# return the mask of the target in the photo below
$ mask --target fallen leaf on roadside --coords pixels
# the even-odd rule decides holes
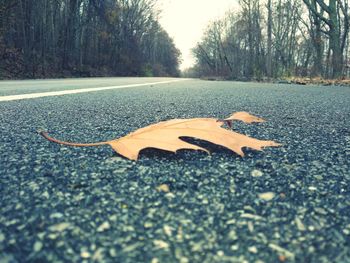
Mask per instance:
[[[246,123],[252,123],[256,122],[261,123],[259,122],[264,122],[266,121],[260,118],[250,114],[246,112],[237,112],[235,113],[234,113],[229,117],[223,120],[228,121],[238,120],[242,121]]]
[[[227,123],[231,128],[233,120],[239,120],[247,123],[258,122],[263,122],[264,120],[245,112],[238,112],[223,120],[211,118],[175,119],[156,123],[137,130],[123,137],[109,141],[97,143],[74,143],[61,141],[53,138],[43,131],[38,132],[49,141],[68,146],[85,147],[105,145],[109,145],[119,154],[131,160],[137,160],[141,150],[148,148],[154,148],[174,152],[183,149],[201,150],[209,153],[209,151],[199,146],[181,140],[181,137],[190,137],[210,142],[227,148],[243,157],[244,155],[242,148],[247,147],[256,150],[261,150],[265,147],[270,147],[281,146],[277,142],[271,141],[259,140],[222,128],[223,123]]]

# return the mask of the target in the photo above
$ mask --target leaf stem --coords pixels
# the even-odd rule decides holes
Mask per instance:
[[[69,146],[82,147],[86,147],[99,146],[108,144],[108,142],[89,143],[79,143],[67,142],[56,139],[49,136],[47,132],[43,131],[38,131],[39,134],[49,141],[52,142],[63,145]]]

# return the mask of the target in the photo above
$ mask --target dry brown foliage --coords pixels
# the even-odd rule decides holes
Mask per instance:
[[[248,123],[259,122],[265,121],[246,112],[238,112],[233,114],[229,117],[223,120],[211,118],[175,119],[156,123],[137,130],[123,137],[113,140],[99,143],[85,144],[66,142],[52,138],[45,132],[40,132],[41,135],[52,142],[70,146],[84,147],[105,145],[109,145],[119,154],[131,160],[137,160],[142,149],[153,148],[174,152],[183,149],[200,150],[208,152],[208,150],[196,145],[181,140],[181,137],[190,137],[206,141],[223,146],[229,149],[243,157],[244,155],[242,148],[247,147],[256,150],[261,150],[265,147],[279,146],[279,144],[273,141],[258,140],[224,128],[222,127],[225,122],[231,127],[233,121],[238,120]]]

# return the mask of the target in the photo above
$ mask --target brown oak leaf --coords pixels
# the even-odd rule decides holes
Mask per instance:
[[[175,119],[161,122],[141,128],[123,137],[109,141],[97,143],[74,143],[61,141],[51,137],[45,132],[40,132],[41,135],[52,142],[70,146],[84,147],[105,145],[109,145],[119,154],[131,160],[137,160],[139,156],[140,151],[147,148],[154,148],[174,152],[183,149],[201,150],[209,153],[208,150],[196,145],[181,140],[181,137],[190,137],[210,142],[227,148],[243,157],[244,155],[242,148],[246,147],[257,150],[261,150],[265,147],[270,147],[279,146],[281,145],[273,141],[260,140],[246,136],[242,134],[226,129],[222,127],[225,122],[231,126],[233,120],[239,120],[247,123],[258,122],[263,122],[264,120],[245,112],[238,112],[233,114],[229,117],[223,120],[211,118]]]

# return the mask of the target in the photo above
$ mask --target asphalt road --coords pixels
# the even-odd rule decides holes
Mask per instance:
[[[146,83],[167,81],[175,80],[170,78],[79,78],[75,79],[58,79],[36,80],[14,81],[0,81],[0,96],[5,96],[23,94],[42,92],[50,92],[68,90],[81,89],[88,88],[103,87],[123,85],[142,84]]]
[[[350,262],[350,87],[332,87],[188,80],[178,82],[40,98],[0,102],[0,262],[182,262]],[[104,141],[122,136],[138,128],[163,120],[175,118],[210,117],[223,118],[236,111],[246,111],[266,119],[266,123],[251,125],[236,123],[235,130],[259,139],[274,140],[284,144],[278,148],[267,148],[263,153],[245,149],[246,157],[242,158],[223,148],[199,142],[212,150],[211,156],[201,152],[184,151],[174,154],[152,150],[144,150],[139,161],[133,162],[118,156],[107,146],[92,148],[64,147],[47,141],[35,132],[39,129],[45,129],[59,139],[81,142]],[[0,96],[135,84],[152,83],[170,79],[108,79],[59,80],[0,82]]]

